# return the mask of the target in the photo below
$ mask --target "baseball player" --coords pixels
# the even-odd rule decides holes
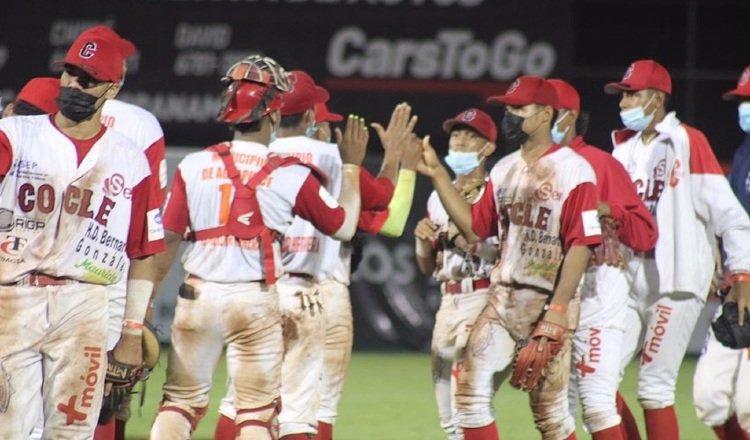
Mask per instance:
[[[234,140],[187,156],[178,167],[165,213],[168,251],[159,263],[159,278],[164,277],[189,226],[194,241],[181,259],[188,277],[180,289],[172,331],[172,343],[162,404],[151,431],[152,439],[188,439],[206,411],[213,371],[225,344],[236,356],[236,364],[229,371],[235,390],[237,438],[276,439],[276,415],[279,409],[280,380],[284,340],[275,281],[281,274],[280,247],[274,236],[288,230],[295,214],[307,220],[324,233],[345,240],[353,236],[359,211],[359,166],[364,158],[367,136],[363,120],[351,115],[341,144],[342,168],[342,193],[337,202],[321,184],[322,172],[270,154],[267,146],[280,120],[280,93],[290,90],[288,74],[271,59],[251,55],[230,68],[225,79],[227,86],[218,120],[234,129]],[[307,308],[319,307],[309,298],[301,295],[296,299]]]
[[[712,277],[714,264],[712,245],[715,236],[721,237],[727,254],[727,265],[733,285],[727,301],[737,301],[741,311],[750,305],[750,224],[750,220],[732,191],[705,136],[698,130],[679,121],[674,112],[667,112],[669,98],[672,92],[670,75],[662,65],[652,60],[638,60],[630,65],[621,81],[607,84],[604,91],[610,94],[622,94],[620,104],[622,121],[626,129],[613,132],[614,156],[627,170],[647,208],[655,217],[660,233],[654,252],[634,253],[628,264],[634,307],[628,315],[631,340],[624,343],[624,364],[630,360],[638,345],[642,344],[638,382],[638,398],[644,410],[648,439],[678,439],[679,430],[674,407],[674,394],[677,374],[695,324],[703,307]]]
[[[123,59],[116,46],[104,39],[88,36],[77,39],[66,52],[58,100],[59,112],[53,115],[25,116],[0,120],[0,175],[4,176],[0,189],[3,241],[0,259],[0,300],[3,304],[0,320],[0,356],[3,411],[0,415],[0,438],[27,439],[43,407],[43,438],[89,439],[93,434],[105,385],[104,370],[108,364],[129,375],[142,365],[141,338],[144,317],[153,286],[153,255],[164,248],[156,184],[144,154],[126,138],[100,124],[102,104],[117,95],[123,72]],[[117,283],[127,271],[127,296],[122,335],[106,360],[107,287]]]
[[[560,79],[550,79],[550,83],[556,90],[558,116],[551,132],[553,141],[560,145],[566,145],[587,160],[594,170],[597,182],[599,219],[602,229],[602,244],[594,248],[594,256],[584,276],[581,291],[581,309],[579,323],[574,335],[571,371],[570,402],[571,413],[576,413],[579,396],[583,407],[583,421],[594,440],[619,440],[627,437],[621,434],[620,418],[616,406],[616,395],[620,371],[621,347],[626,329],[623,324],[629,296],[629,285],[624,271],[627,251],[621,244],[635,251],[644,252],[653,249],[657,238],[656,222],[637,194],[626,171],[620,163],[609,154],[598,148],[587,144],[584,140],[588,122],[588,114],[581,111],[579,94],[573,86]]]
[[[743,390],[750,390],[750,349],[738,350],[725,347],[716,338],[710,327],[704,348],[697,364],[693,380],[693,402],[699,419],[712,428],[720,440],[734,439],[743,440],[750,439],[750,394]],[[723,96],[724,100],[738,101],[739,124],[746,137],[744,143],[735,153],[729,180],[730,185],[746,212],[750,212],[750,144],[750,65],[743,72],[735,89],[726,92]],[[722,312],[718,309],[717,316]]]
[[[341,393],[352,342],[351,306],[346,285],[334,282],[334,275],[343,263],[341,255],[341,242],[320,233],[309,222],[297,217],[285,234],[282,259],[286,275],[279,280],[279,293],[286,325],[298,329],[286,343],[284,360],[282,364],[282,411],[279,417],[281,437],[290,439],[314,434],[317,428],[322,427],[316,438],[327,438],[331,436],[336,406]],[[281,107],[282,119],[278,137],[269,147],[272,152],[282,155],[292,155],[320,167],[329,177],[329,187],[335,196],[341,192],[341,161],[336,144],[313,139],[319,126],[317,110],[322,102],[328,99],[328,92],[321,88],[303,71],[290,72],[293,91],[281,94]],[[397,168],[400,151],[396,146],[412,132],[417,117],[410,118],[410,107],[405,103],[397,106],[387,131],[376,124],[386,149],[380,177],[374,179],[365,169],[361,171],[362,208],[369,212],[381,212],[393,193],[392,174]],[[234,396],[233,383],[229,380],[227,395],[223,398],[214,438],[221,439],[235,438],[235,411],[232,404]],[[323,309],[307,313],[298,307],[296,296],[303,281],[308,294]],[[334,413],[321,424],[315,411],[319,401],[324,401],[323,416]],[[233,351],[228,348],[227,361],[229,368],[233,368],[235,357]],[[330,115],[326,109],[322,116]],[[391,188],[380,189],[385,185]]]
[[[480,314],[470,334],[457,384],[456,401],[460,424],[466,440],[498,438],[492,402],[495,390],[492,383],[501,382],[512,373],[511,384],[529,392],[534,421],[544,439],[575,439],[575,423],[568,410],[567,399],[571,338],[570,332],[576,327],[578,315],[578,284],[588,264],[591,253],[590,247],[600,243],[600,228],[597,215],[595,175],[588,163],[570,149],[553,144],[550,135],[556,101],[555,90],[545,79],[524,75],[515,81],[504,95],[491,97],[490,102],[504,104],[507,109],[500,128],[510,145],[521,145],[519,149],[500,160],[493,168],[484,194],[472,207],[454,187],[449,176],[425,137],[423,159],[417,170],[430,177],[447,214],[470,244],[495,235],[500,241],[499,263],[492,271],[489,303]]]
[[[59,94],[60,86],[60,78],[39,77],[29,80],[19,92],[13,102],[7,104],[2,113],[2,117],[35,115],[48,114],[55,114],[58,110],[56,101]]]
[[[432,375],[441,426],[450,440],[462,440],[463,436],[457,419],[455,396],[457,378],[463,364],[463,353],[471,328],[489,300],[489,276],[498,254],[497,240],[493,237],[470,246],[450,220],[437,195],[433,190],[427,202],[427,216],[418,223],[414,232],[417,264],[421,272],[426,275],[431,274],[439,281],[442,295],[441,303],[436,315],[432,339]],[[454,186],[470,204],[478,201],[486,185],[486,159],[495,151],[497,135],[497,129],[489,114],[473,108],[464,111],[443,123],[443,128],[449,135],[449,152],[445,160],[455,175]]]

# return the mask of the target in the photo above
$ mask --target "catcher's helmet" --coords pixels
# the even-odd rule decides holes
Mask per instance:
[[[246,123],[256,121],[271,112],[280,108],[279,92],[286,92],[291,88],[287,72],[271,58],[252,55],[247,57],[230,67],[222,80],[226,85],[217,119],[220,122],[231,124]]]

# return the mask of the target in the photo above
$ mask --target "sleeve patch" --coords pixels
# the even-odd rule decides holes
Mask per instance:
[[[584,235],[587,237],[601,235],[601,226],[599,220],[597,211],[593,210],[590,210],[581,212]]]
[[[159,209],[153,209],[147,212],[147,221],[148,237],[148,241],[155,241],[164,239],[165,236],[162,224],[162,218]]]
[[[339,207],[337,200],[333,198],[333,196],[322,186],[320,186],[319,191],[319,196],[329,208],[334,209]]]

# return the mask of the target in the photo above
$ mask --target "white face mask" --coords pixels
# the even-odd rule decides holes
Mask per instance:
[[[478,152],[462,152],[453,150],[449,150],[449,154],[445,158],[445,162],[453,171],[457,175],[467,175],[476,169],[485,158],[483,155],[480,160],[480,155],[489,144],[490,143],[486,143]]]
[[[558,129],[558,124],[566,118],[570,112],[570,110],[566,110],[557,120],[553,126],[550,133],[554,143],[560,145],[561,145],[564,139],[566,134],[569,131],[570,127],[569,125],[563,132]]]
[[[621,119],[624,125],[629,129],[635,131],[641,131],[647,128],[653,120],[656,112],[655,110],[649,115],[645,115],[645,109],[651,102],[656,95],[654,94],[645,105],[630,109],[624,110],[620,112]]]

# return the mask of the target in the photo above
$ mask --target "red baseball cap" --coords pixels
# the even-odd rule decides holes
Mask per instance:
[[[557,97],[557,103],[556,110],[568,109],[576,111],[580,111],[580,97],[576,89],[568,83],[560,79],[548,79],[548,83],[552,85],[555,90]]]
[[[670,74],[662,65],[655,61],[650,60],[637,60],[630,65],[623,76],[621,81],[617,82],[611,82],[605,85],[604,89],[605,93],[612,94],[617,94],[623,91],[637,91],[645,89],[654,89],[659,90],[671,95],[672,91],[672,84]]]
[[[493,104],[499,103],[514,106],[522,106],[530,104],[549,105],[556,108],[557,102],[555,89],[543,78],[535,76],[526,75],[519,77],[513,82],[504,95],[492,96],[488,98],[487,102]]]
[[[729,91],[723,94],[723,99],[727,101],[733,100],[744,99],[750,99],[750,65],[744,69],[737,83],[736,88]]]
[[[81,69],[95,79],[101,81],[105,81],[117,83],[122,79],[124,71],[123,63],[124,59],[122,54],[119,49],[118,45],[107,39],[97,36],[86,35],[82,34],[73,42],[64,59],[55,63],[56,65],[69,64]]]
[[[321,87],[316,86],[314,80],[306,73],[299,70],[289,72],[289,78],[291,86],[291,91],[280,94],[281,100],[281,112],[282,116],[297,115],[315,107],[316,104],[323,103],[329,99],[329,93]]]
[[[15,101],[22,101],[35,107],[43,111],[48,114],[53,114],[58,111],[58,107],[56,101],[60,91],[60,79],[48,77],[36,77],[27,82],[17,95]]]
[[[109,27],[105,25],[98,25],[85,30],[80,34],[79,39],[83,36],[91,36],[103,38],[109,40],[118,46],[123,58],[129,58],[136,54],[137,50],[136,46],[129,40],[121,37],[119,34]]]
[[[460,113],[452,119],[449,119],[443,122],[442,127],[446,133],[450,133],[453,128],[457,125],[464,125],[470,127],[486,138],[491,142],[495,142],[497,138],[497,128],[493,120],[487,113],[475,108],[471,108]]]
[[[339,122],[343,120],[343,116],[339,114],[331,112],[328,109],[326,103],[322,102],[315,105],[316,115],[316,123],[325,122]]]

